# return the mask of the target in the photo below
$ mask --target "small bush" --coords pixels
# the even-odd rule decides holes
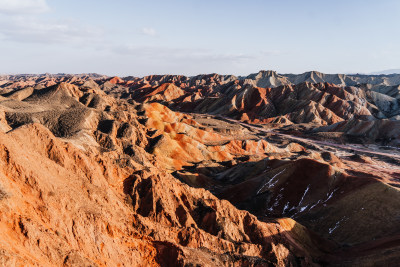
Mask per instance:
[[[7,193],[4,191],[2,187],[0,187],[0,200],[2,200],[8,197]]]

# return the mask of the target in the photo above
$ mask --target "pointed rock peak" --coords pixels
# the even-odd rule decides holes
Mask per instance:
[[[99,85],[93,80],[91,79],[86,80],[83,84],[82,87],[85,87],[95,89],[99,89]]]
[[[62,82],[54,86],[56,87],[54,91],[56,91],[62,94],[73,97],[78,98],[82,95],[82,93],[76,85],[64,82]]]
[[[35,90],[33,94],[25,100],[30,101],[48,101],[52,99],[61,97],[66,96],[71,97],[78,98],[82,96],[82,93],[77,86],[66,82],[61,82],[57,84],[46,88],[44,88],[39,90]]]
[[[116,76],[112,78],[108,81],[111,83],[114,84],[118,84],[125,83],[123,82],[125,81],[120,78]]]
[[[146,95],[143,96],[143,99],[157,95],[157,99],[161,99],[165,101],[170,101],[174,99],[178,98],[183,95],[184,95],[185,92],[179,87],[172,83],[165,83],[149,91],[147,91]]]
[[[160,88],[164,88],[164,89],[177,87],[175,84],[171,83],[164,83],[158,87]]]
[[[313,70],[313,71],[308,72],[308,74],[312,77],[318,76],[319,77],[323,76],[324,74],[320,72],[316,71]]]
[[[72,94],[77,90],[78,90],[78,87],[75,85],[70,83],[64,82],[58,83],[60,84],[55,85],[56,89],[56,91],[63,91]]]
[[[182,90],[179,87],[172,83],[164,83],[160,85],[153,91],[161,92],[165,91],[178,90]]]
[[[159,92],[163,91],[167,92],[165,91],[174,92],[183,92],[183,90],[179,87],[172,83],[165,83],[161,85],[155,90]]]

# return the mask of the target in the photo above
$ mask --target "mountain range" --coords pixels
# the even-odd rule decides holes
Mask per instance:
[[[154,75],[143,77],[112,77],[96,74],[2,75],[0,81],[0,265],[63,266],[396,266],[400,259],[400,111],[399,106],[400,74],[382,75],[364,75],[326,74],[314,71],[301,74],[279,74],[273,71],[262,71],[246,76],[207,74],[188,77],[183,75]]]

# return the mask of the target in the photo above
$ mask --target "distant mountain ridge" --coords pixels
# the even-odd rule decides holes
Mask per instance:
[[[224,81],[241,80],[248,81],[245,83],[256,85],[260,87],[276,87],[291,84],[293,85],[305,82],[317,83],[322,82],[326,82],[341,86],[354,86],[364,84],[392,86],[400,84],[400,69],[391,69],[367,74],[329,74],[316,71],[310,71],[299,74],[294,74],[290,73],[284,74],[279,73],[273,70],[261,70],[256,73],[252,73],[246,76],[224,75],[215,73],[207,74],[202,74],[191,76],[166,74],[145,76],[141,78],[136,76],[126,76],[121,78],[126,81],[133,80],[144,79],[150,82],[156,80],[160,83],[181,81],[183,82],[200,80],[206,77],[212,76]],[[38,77],[43,78],[65,78],[78,77],[83,79],[88,78],[95,80],[110,78],[111,76],[94,73],[70,74],[61,73],[53,74],[45,73],[43,74],[22,74],[10,75],[6,74],[0,75],[0,78],[5,78],[14,81]]]
[[[400,74],[400,69],[388,69],[390,70],[386,70],[375,72],[369,73],[372,75],[387,75],[396,74]]]
[[[87,84],[92,84],[116,98],[128,99],[140,102],[160,102],[173,109],[188,112],[195,110],[201,113],[222,114],[239,120],[251,122],[307,123],[313,122],[322,125],[328,125],[355,118],[366,120],[383,119],[400,120],[400,74],[388,75],[366,75],[326,74],[316,71],[312,71],[301,74],[280,74],[273,70],[263,71],[243,76],[212,74],[202,74],[194,76],[174,75],[152,75],[141,78],[131,76],[122,78],[91,74],[73,76],[68,74],[45,74],[37,76],[29,75],[19,75],[0,77],[0,95],[6,97],[11,96],[16,99],[24,98],[25,94],[30,94],[33,89],[39,89],[49,87],[61,82],[87,87]]]
[[[350,75],[346,74],[327,74],[316,71],[311,71],[300,74],[279,74],[274,71],[259,71],[258,73],[249,75],[245,77],[238,77],[242,79],[249,79],[254,80],[257,85],[261,87],[276,87],[281,85],[298,84],[305,82],[315,83],[326,82],[340,86],[355,86],[365,84],[384,86],[394,86],[400,84],[400,74],[388,75],[375,75],[353,74]]]

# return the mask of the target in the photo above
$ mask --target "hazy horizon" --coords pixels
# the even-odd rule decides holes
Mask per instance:
[[[393,0],[376,1],[362,0],[325,2],[312,0],[302,2],[291,0],[278,2],[257,0],[244,1],[204,1],[184,0],[164,1],[156,0],[152,2],[119,0],[111,2],[104,0],[97,1],[23,0],[0,0],[0,54],[4,63],[0,69],[1,74],[40,73],[96,73],[112,76],[142,76],[154,74],[179,74],[191,76],[202,73],[231,74],[241,76],[264,70],[273,70],[283,74],[292,73],[296,74],[314,70],[325,73],[360,73],[365,74],[399,68],[400,52],[399,18],[400,2]]]
[[[142,78],[147,76],[156,75],[183,75],[185,74],[175,73],[155,73],[147,74],[142,76],[132,75],[134,74],[122,75],[108,74],[92,72],[74,73],[65,73],[61,72],[57,73],[45,72],[41,73],[0,73],[0,76],[5,75],[43,75],[47,74],[52,75],[87,75],[91,74],[102,75],[110,77],[115,77],[115,76],[123,78],[124,77],[133,77]],[[354,75],[386,75],[384,76],[396,74],[400,75],[400,69],[389,69],[391,70],[386,70],[368,73],[322,73],[327,74],[334,75],[332,74]],[[185,75],[186,76],[190,77],[194,76],[203,75],[215,74],[222,75],[232,75],[234,74],[226,73],[218,73],[213,72],[209,73],[199,73],[191,75]],[[281,73],[277,72],[277,74],[282,75],[299,75],[310,72],[314,71],[319,72],[318,70],[312,70],[299,73]],[[238,77],[245,77],[249,75],[255,74],[262,71],[275,71],[273,70],[260,70],[255,72],[244,74],[238,75],[234,75]]]

